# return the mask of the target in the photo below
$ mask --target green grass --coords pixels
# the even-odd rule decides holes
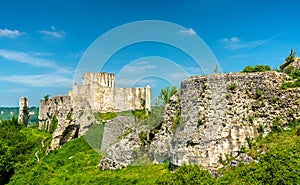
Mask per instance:
[[[83,138],[77,138],[63,145],[62,148],[49,154],[40,162],[32,168],[25,174],[16,174],[13,178],[10,184],[154,184],[156,179],[162,175],[168,172],[167,165],[154,165],[143,167],[145,166],[132,166],[121,170],[111,171],[103,171],[96,168],[100,158],[101,154],[98,153],[89,146]]]
[[[261,157],[258,163],[253,162],[247,165],[241,165],[237,167],[228,167],[218,170],[223,176],[217,179],[212,178],[210,174],[203,170],[199,166],[191,165],[185,165],[177,169],[173,175],[168,171],[168,164],[141,166],[131,166],[120,170],[112,171],[103,171],[95,167],[99,162],[101,155],[89,146],[83,137],[75,139],[65,144],[59,149],[47,155],[44,154],[45,150],[40,154],[41,161],[37,163],[33,153],[42,147],[40,144],[41,140],[49,140],[49,134],[35,129],[25,128],[21,128],[21,133],[33,142],[37,143],[31,153],[31,157],[27,158],[27,162],[19,166],[12,178],[9,184],[93,184],[194,184],[192,183],[201,184],[299,184],[300,180],[300,138],[299,134],[300,126],[298,121],[290,123],[290,128],[285,131],[282,129],[277,132],[271,132],[267,137],[258,137],[255,142],[251,143],[251,149],[244,151],[254,158]]]
[[[288,73],[289,77],[293,80],[291,81],[290,81],[282,83],[281,87],[279,88],[283,90],[290,88],[300,87],[300,71],[296,71],[294,72],[293,72],[289,74]]]

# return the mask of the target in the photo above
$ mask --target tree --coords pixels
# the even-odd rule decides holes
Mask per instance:
[[[164,105],[165,104],[169,103],[170,99],[177,91],[177,90],[176,86],[172,86],[172,88],[170,91],[170,87],[167,87],[163,89],[161,89],[161,92],[159,96],[158,97],[159,99],[163,101]]]
[[[288,57],[286,57],[285,62],[280,66],[280,70],[283,71],[283,69],[293,62],[295,61],[295,57],[296,51],[295,53],[294,49],[291,49],[290,53]]]
[[[47,101],[48,101],[50,95],[48,94],[47,93],[44,97],[44,100]]]

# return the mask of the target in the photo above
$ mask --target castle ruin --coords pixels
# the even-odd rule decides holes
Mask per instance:
[[[19,101],[19,111],[18,122],[23,123],[27,128],[28,126],[28,122],[29,118],[30,114],[29,116],[28,100],[26,97],[21,97]]]
[[[51,145],[51,149],[55,149],[65,142],[75,137],[84,135],[90,126],[96,123],[94,113],[117,112],[141,109],[146,109],[150,112],[150,87],[148,86],[140,88],[115,88],[115,78],[114,74],[101,72],[102,73],[84,73],[82,79],[82,85],[74,84],[73,89],[68,92],[68,95],[62,95],[47,99],[40,100],[39,115],[38,117],[39,121],[38,129],[53,132],[53,137]]]

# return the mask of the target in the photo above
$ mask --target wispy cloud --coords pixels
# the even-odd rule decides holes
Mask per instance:
[[[180,30],[179,33],[186,35],[197,35],[196,30],[195,32],[192,28],[188,28],[190,29]]]
[[[270,41],[287,33],[294,29],[294,27],[292,27],[277,34],[269,38],[261,40],[248,41],[244,41],[238,37],[224,38],[220,40],[224,43],[224,47],[231,50],[235,50],[244,49],[244,51],[242,54],[248,53],[249,52],[265,44]],[[244,55],[239,55],[242,56]]]
[[[55,74],[41,74],[37,75],[16,75],[4,76],[0,77],[0,81],[10,82],[17,83],[33,87],[71,87],[72,85],[72,79],[67,77],[63,75]]]
[[[63,31],[58,30],[53,26],[49,27],[52,29],[50,30],[43,30],[39,31],[39,33],[50,36],[56,38],[63,38],[65,36],[65,32]]]
[[[21,32],[15,29],[16,30],[10,30],[6,28],[4,29],[0,29],[0,38],[2,37],[15,38],[23,34],[25,34]]]
[[[28,54],[23,52],[10,50],[2,49],[0,49],[0,57],[4,58],[11,61],[15,61],[21,63],[28,64],[33,66],[42,67],[52,68],[57,70],[58,72],[67,73],[65,72],[70,72],[70,69],[64,67],[58,66],[55,62],[55,61],[43,58],[33,55]]]
[[[143,61],[143,62],[136,63],[129,65],[126,66],[123,71],[124,73],[133,74],[133,73],[136,74],[141,74],[146,72],[150,70],[156,69],[157,67],[158,66],[154,65],[147,61]]]

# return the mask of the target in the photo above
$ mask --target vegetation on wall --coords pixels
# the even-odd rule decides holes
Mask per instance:
[[[292,48],[288,57],[286,57],[285,61],[281,66],[280,64],[280,69],[281,71],[285,68],[290,64],[295,61],[295,55],[296,53]],[[288,71],[288,73],[292,72],[293,71]]]
[[[163,100],[162,101],[164,105],[168,103],[169,103],[171,97],[178,91],[176,87],[177,86],[172,86],[172,88],[168,87],[167,87],[163,89],[161,89],[161,92],[159,96],[158,97],[159,100]]]
[[[252,66],[247,66],[241,71],[245,73],[261,72],[271,71],[271,70],[270,66],[266,65],[255,65],[254,67]]]
[[[293,72],[289,74],[288,74],[290,78],[290,80],[283,83],[282,84],[280,88],[284,90],[290,88],[300,87],[300,71],[295,71]]]

